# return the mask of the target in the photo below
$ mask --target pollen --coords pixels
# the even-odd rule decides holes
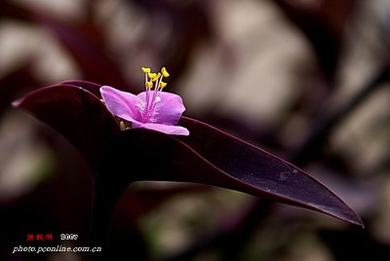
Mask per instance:
[[[150,89],[151,87],[152,89],[153,85],[152,81],[147,81],[145,84],[146,87]]]
[[[157,80],[161,77],[161,73],[148,73],[148,76],[152,82],[154,82],[159,81]]]
[[[150,72],[149,71],[148,76],[152,81],[156,81],[155,80],[157,76],[157,74],[155,73]]]
[[[150,90],[154,88],[156,91],[160,91],[167,86],[167,83],[163,81],[163,79],[169,77],[170,75],[167,70],[166,67],[162,67],[160,71],[161,72],[153,72],[150,67],[141,67],[142,70],[145,74],[145,86],[146,90]],[[152,99],[154,99],[153,96]]]
[[[162,81],[160,81],[159,86],[161,89],[162,89],[167,86],[167,83]]]
[[[141,67],[142,71],[145,73],[151,73],[151,68],[147,67]]]
[[[162,75],[166,78],[170,76],[170,75],[166,69],[166,67],[162,67],[161,70]]]

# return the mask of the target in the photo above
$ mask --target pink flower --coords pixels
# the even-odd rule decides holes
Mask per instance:
[[[145,128],[161,132],[167,134],[188,136],[190,132],[186,128],[176,125],[185,109],[182,99],[179,95],[162,91],[167,84],[161,80],[165,77],[168,77],[169,75],[164,66],[159,73],[152,73],[150,68],[142,68],[145,74],[145,90],[137,95],[115,89],[109,86],[101,86],[100,91],[105,105],[112,114],[122,119],[132,123],[132,128]]]

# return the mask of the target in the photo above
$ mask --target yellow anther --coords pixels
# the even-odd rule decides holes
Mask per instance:
[[[148,75],[148,76],[152,81],[156,81],[157,79],[157,75],[158,74],[154,73],[149,72]]]
[[[165,86],[168,84],[162,81],[160,81],[159,86],[161,88],[167,87]]]
[[[147,67],[141,67],[141,68],[144,73],[149,73],[147,74],[151,73],[151,68]]]
[[[161,73],[156,73],[158,74],[154,73],[150,73],[152,74],[149,74],[150,79],[154,82],[155,82],[161,77]]]
[[[156,90],[158,88],[164,89],[167,85],[167,83],[162,81],[162,80],[164,77],[166,78],[170,76],[167,70],[166,71],[166,67],[162,67],[161,70],[161,72],[156,73],[152,72],[150,67],[141,67],[142,71],[147,75],[145,85],[146,88],[151,89],[152,89],[155,84],[155,86]]]
[[[147,81],[145,84],[146,87],[148,88],[152,88],[153,86],[153,85],[152,81]]]
[[[170,75],[167,71],[165,67],[162,67],[161,71],[162,75],[166,78],[170,76]]]

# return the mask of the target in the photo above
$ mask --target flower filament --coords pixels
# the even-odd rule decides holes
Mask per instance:
[[[161,100],[160,98],[160,94],[167,85],[167,83],[162,80],[170,76],[168,72],[165,67],[162,67],[159,73],[152,72],[151,68],[147,67],[143,67],[141,68],[145,75],[145,82],[146,102],[141,108],[141,113],[143,118],[153,122],[154,115],[157,114],[156,107],[157,103]]]

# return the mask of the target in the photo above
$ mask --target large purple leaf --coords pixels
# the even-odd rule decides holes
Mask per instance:
[[[13,103],[13,105],[24,109],[59,132],[73,144],[82,154],[85,158],[91,162],[95,160],[97,154],[103,145],[111,136],[120,131],[117,123],[98,98],[82,88],[66,84],[59,84],[40,89],[31,93],[23,98]]]
[[[180,124],[190,129],[191,136],[180,138],[183,142],[209,161],[216,167],[228,174],[233,178],[238,179],[246,189],[251,190],[253,194],[266,194],[285,202],[310,208],[330,215],[355,224],[362,225],[360,217],[351,209],[336,195],[325,186],[304,171],[290,163],[262,149],[198,120],[187,117],[182,117]]]
[[[190,130],[190,136],[179,138],[144,129],[135,129],[119,133],[117,125],[97,96],[81,88],[85,86],[93,91],[94,84],[86,82],[68,82],[39,90],[27,96],[18,102],[18,106],[25,108],[35,116],[53,127],[70,140],[83,154],[87,159],[96,158],[96,152],[101,152],[97,168],[101,186],[109,186],[109,182],[115,187],[127,186],[129,182],[144,180],[177,181],[200,183],[236,190],[319,211],[357,225],[362,225],[360,218],[338,197],[318,181],[303,171],[289,163],[261,149],[202,122],[186,117],[181,120],[181,124]]]
[[[170,181],[192,182],[206,184],[235,190],[315,210],[357,225],[362,225],[360,218],[346,204],[327,188],[315,179],[295,166],[260,149],[198,121],[186,117],[181,123],[191,130],[188,138],[177,138],[152,131],[141,129],[134,129],[122,133],[115,138],[106,152],[102,164],[99,169],[106,175],[129,182],[141,180]],[[132,163],[126,164],[128,158],[133,159],[136,164]]]

